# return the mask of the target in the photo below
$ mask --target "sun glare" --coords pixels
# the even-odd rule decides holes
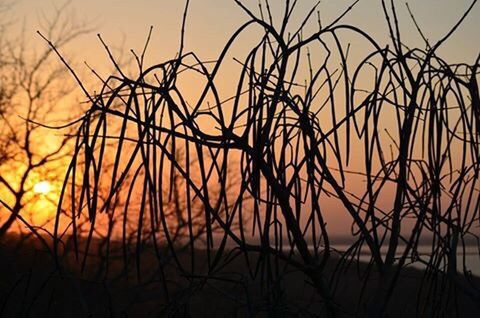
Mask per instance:
[[[51,190],[51,186],[49,182],[47,181],[43,181],[36,183],[34,186],[33,191],[38,194],[44,194],[42,195],[48,194]]]

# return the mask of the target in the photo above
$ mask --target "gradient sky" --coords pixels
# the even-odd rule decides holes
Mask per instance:
[[[79,38],[69,47],[61,51],[76,62],[86,61],[105,77],[112,68],[107,55],[95,34],[100,33],[108,44],[114,47],[120,47],[122,43],[126,55],[132,47],[139,53],[142,49],[150,26],[155,27],[146,64],[157,63],[173,57],[178,50],[181,23],[185,2],[180,0],[72,0],[70,8],[70,16],[78,21],[89,22],[92,27],[92,32]],[[230,35],[249,17],[231,0],[191,0],[186,36],[186,48],[195,52],[204,60],[216,59]],[[465,0],[411,0],[409,4],[426,36],[432,43],[443,37],[458,20],[472,2]],[[480,52],[478,33],[480,26],[480,5],[477,5],[463,24],[440,51],[440,55],[448,61],[473,63]],[[388,32],[383,14],[380,0],[360,0],[357,6],[342,21],[360,27],[384,45],[388,42]],[[51,0],[22,0],[15,3],[12,16],[18,22],[25,21],[26,36],[32,49],[47,44],[35,33],[41,27],[37,21],[42,12],[47,16],[51,15],[55,5],[60,5],[63,1]],[[405,5],[405,1],[395,1],[403,34],[403,42],[411,47],[418,46],[423,47],[423,43],[414,26]],[[332,0],[323,0],[319,8],[324,25],[333,20],[354,1]],[[299,4],[292,20],[292,30],[298,25],[317,0],[299,0]],[[239,55],[246,50],[258,34],[253,29],[240,38],[236,48]],[[270,0],[273,10],[274,20],[280,21],[284,1]],[[244,0],[253,11],[258,12],[258,0]],[[353,43],[352,47],[357,49],[356,40],[345,35],[342,41]],[[316,30],[315,18],[307,30]],[[338,218],[339,226],[344,226]]]
[[[78,39],[73,46],[76,57],[97,64],[108,61],[96,36],[97,31],[112,45],[119,45],[124,39],[127,52],[131,48],[141,50],[150,26],[155,26],[150,57],[157,56],[164,58],[173,56],[177,49],[182,15],[185,1],[178,0],[73,0],[70,9],[77,20],[90,22],[95,31]],[[206,59],[216,57],[226,39],[247,17],[232,0],[191,0],[186,41],[188,49],[194,50]],[[443,36],[458,19],[472,1],[466,0],[411,0],[409,3],[428,38],[433,41]],[[444,57],[453,61],[473,61],[479,51],[478,32],[480,25],[480,6],[476,6],[466,21],[441,52]],[[386,42],[387,36],[380,0],[361,0],[343,21],[363,28],[381,42]],[[44,45],[34,32],[39,28],[37,17],[43,11],[47,16],[52,13],[54,3],[60,5],[64,1],[52,0],[16,0],[13,17],[18,21],[25,19],[27,23],[26,31],[36,45]],[[420,39],[414,28],[405,5],[405,1],[395,0],[405,42],[411,45],[421,45]],[[322,19],[326,23],[334,18],[352,3],[352,1],[334,0],[323,0],[319,7]],[[316,2],[316,0],[300,0],[293,21],[295,26]],[[279,16],[283,8],[282,1],[271,1],[275,16]],[[258,0],[248,0],[243,2],[254,10],[258,9]]]

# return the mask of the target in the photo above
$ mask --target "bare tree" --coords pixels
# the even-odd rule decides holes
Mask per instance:
[[[71,152],[70,137],[65,137],[63,132],[56,135],[50,134],[40,125],[57,124],[74,116],[75,112],[63,106],[75,103],[72,94],[74,87],[67,79],[67,71],[54,59],[50,48],[35,51],[32,44],[28,42],[25,28],[18,34],[13,33],[13,27],[5,24],[0,31],[1,46],[0,55],[0,171],[1,216],[0,236],[5,235],[21,214],[28,221],[43,209],[55,209],[57,199],[45,193],[34,194],[33,188],[37,182],[47,181],[58,188],[63,175],[66,155]],[[56,41],[58,47],[64,47],[80,36],[90,31],[90,27],[83,23],[79,23],[69,15],[69,2],[55,8],[53,16],[41,18],[39,22],[43,28],[43,32]],[[37,207],[31,205],[40,200],[45,202],[51,201],[50,207]],[[54,213],[40,222],[50,222]]]

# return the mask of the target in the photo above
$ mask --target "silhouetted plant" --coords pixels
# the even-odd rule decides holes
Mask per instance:
[[[443,38],[434,43],[428,42],[411,12],[414,24],[425,42],[425,48],[409,48],[402,40],[394,2],[382,3],[391,43],[383,47],[360,28],[342,23],[342,18],[352,10],[356,1],[330,24],[324,25],[318,18],[318,30],[308,35],[305,27],[315,14],[315,6],[296,30],[289,23],[297,2],[286,0],[283,17],[274,23],[268,0],[257,15],[238,0],[238,7],[250,18],[231,36],[215,63],[204,62],[193,52],[185,52],[183,42],[187,9],[184,17],[179,53],[174,59],[148,67],[144,65],[145,50],[139,55],[133,52],[138,64],[138,77],[130,78],[118,67],[117,74],[107,78],[98,94],[91,94],[84,90],[92,106],[80,120],[75,150],[62,193],[69,194],[69,184],[81,183],[81,191],[71,190],[71,224],[82,215],[89,215],[91,237],[100,213],[107,212],[117,196],[127,196],[123,218],[134,209],[137,213],[136,259],[140,260],[142,238],[147,236],[156,251],[159,267],[164,264],[163,245],[168,248],[179,271],[196,287],[222,277],[220,272],[234,257],[244,257],[251,276],[257,275],[259,269],[269,307],[281,298],[281,280],[292,268],[305,274],[323,300],[325,315],[336,316],[341,312],[354,313],[351,308],[340,308],[335,288],[342,280],[342,273],[367,250],[370,259],[362,274],[365,278],[359,305],[367,288],[375,290],[365,309],[358,306],[357,313],[380,317],[386,312],[402,271],[411,263],[423,263],[426,269],[419,293],[417,314],[448,312],[453,305],[444,299],[448,293],[460,290],[478,303],[480,295],[464,260],[460,271],[456,255],[466,255],[465,245],[472,237],[478,245],[478,175],[480,108],[477,78],[479,59],[472,64],[449,64],[438,55],[438,49],[449,39],[477,2],[473,1],[465,13]],[[216,85],[217,77],[238,37],[254,26],[263,30],[245,58],[236,60],[241,64],[235,95],[223,101]],[[327,199],[336,201],[338,213],[346,213],[352,220],[352,244],[344,251],[337,251],[331,241],[322,204]],[[99,200],[107,142],[114,139],[115,157],[110,175],[106,201]],[[369,51],[358,63],[349,58],[350,47],[342,42],[342,31],[361,37]],[[186,224],[182,231],[190,251],[189,266],[176,254],[176,224]],[[192,75],[202,90],[197,99],[187,99],[182,77]],[[240,174],[233,191],[227,191],[233,170]],[[199,256],[206,260],[207,268],[201,272],[194,265]],[[198,238],[205,242],[201,257],[195,250]],[[424,256],[418,247],[427,241],[431,252]],[[184,204],[175,203],[180,188],[186,199]],[[118,65],[105,44],[113,65]],[[377,276],[378,283],[374,284],[367,278]],[[55,234],[59,236],[60,212]],[[177,158],[181,146],[185,158]],[[390,199],[386,208],[380,201]],[[445,290],[438,293],[439,281]]]

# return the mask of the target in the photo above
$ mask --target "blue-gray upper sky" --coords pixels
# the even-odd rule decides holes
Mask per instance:
[[[125,38],[125,49],[135,48],[141,49],[150,25],[155,27],[152,44],[152,53],[166,57],[176,53],[184,1],[178,0],[72,0],[70,9],[79,21],[92,21],[95,28],[94,32],[77,40],[76,44],[82,49],[74,52],[83,59],[94,60],[103,55],[101,46],[95,35],[98,31],[109,43],[117,45]],[[197,52],[204,58],[215,58],[227,38],[247,17],[232,0],[191,0],[187,30],[187,47]],[[410,0],[409,4],[427,37],[432,41],[441,38],[459,18],[472,1],[468,0]],[[448,59],[455,61],[467,61],[471,63],[479,52],[478,31],[480,27],[480,5],[478,5],[441,53]],[[386,43],[388,34],[380,0],[361,0],[343,21],[363,28],[382,42]],[[55,4],[60,5],[63,1],[53,0],[21,0],[15,3],[14,16],[17,20],[26,19],[27,23],[27,32],[36,39],[36,43],[42,43],[34,33],[39,27],[37,17],[40,11],[48,15],[52,13]],[[421,45],[420,39],[413,25],[404,0],[395,0],[403,33],[405,43],[412,45]],[[333,19],[353,2],[352,1],[334,0],[323,0],[319,6],[322,19],[325,23]],[[316,2],[316,0],[299,0],[292,24],[296,25]],[[280,17],[284,1],[270,0],[275,16]],[[258,11],[258,0],[243,0],[253,11]]]

